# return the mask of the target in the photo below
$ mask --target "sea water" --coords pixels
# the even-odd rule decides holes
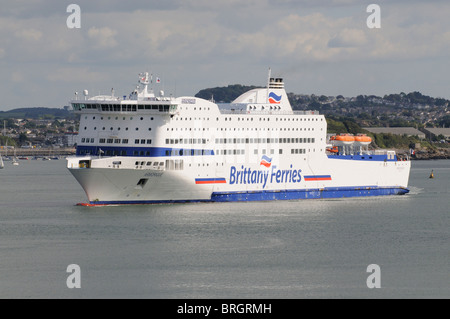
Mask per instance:
[[[65,161],[38,161],[28,160],[15,167],[9,161],[0,173],[0,298],[271,298],[450,298],[450,164],[449,160],[413,162],[410,180],[410,193],[402,196],[324,200],[228,203],[202,203],[100,207],[90,208],[75,205],[87,201],[83,190],[65,167]],[[381,288],[368,288],[373,275]],[[80,288],[68,288],[74,277]],[[378,271],[373,273],[368,265],[379,265]],[[77,265],[79,271],[73,272],[69,265]],[[435,179],[428,178],[433,169]]]

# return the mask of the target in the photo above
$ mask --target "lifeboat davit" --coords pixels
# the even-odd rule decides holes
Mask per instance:
[[[369,145],[372,141],[371,137],[370,137],[365,134],[357,134],[357,136],[355,136],[355,145],[362,146]]]
[[[349,134],[341,134],[339,135],[331,136],[330,140],[335,142],[336,145],[351,145],[355,142],[355,138],[353,135]]]

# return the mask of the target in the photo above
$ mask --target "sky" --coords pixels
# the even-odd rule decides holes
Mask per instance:
[[[383,95],[394,93],[419,91],[423,94],[450,99],[450,0],[417,1],[413,0],[262,0],[69,0],[0,0],[0,111],[23,107],[62,107],[69,104],[75,93],[87,89],[90,95],[110,94],[113,87],[117,96],[127,95],[136,87],[139,72],[148,72],[162,81],[154,88],[174,96],[194,96],[200,89],[237,84],[266,86],[269,67],[273,77],[284,77],[286,92],[334,96]],[[380,28],[368,28],[367,19],[372,20],[373,11],[366,12],[369,4],[377,4],[380,9]],[[71,3],[80,7],[79,20],[73,19],[74,11],[66,10]],[[68,28],[68,19],[70,25],[78,21],[80,28]]]

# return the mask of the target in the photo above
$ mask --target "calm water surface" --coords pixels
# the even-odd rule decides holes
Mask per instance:
[[[65,168],[65,161],[23,161],[17,168],[9,162],[0,174],[0,298],[331,298],[450,298],[450,160],[414,162],[410,180],[411,194],[400,196],[354,199],[290,201],[242,203],[207,203],[85,208],[74,204],[87,201],[83,190]],[[78,264],[81,269],[81,289],[68,289],[65,281],[69,275],[66,271],[68,264]],[[366,284],[369,264],[378,264],[381,269],[381,289],[369,289]],[[427,178],[433,168],[436,179]]]

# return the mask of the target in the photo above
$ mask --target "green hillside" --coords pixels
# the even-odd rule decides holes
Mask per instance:
[[[23,119],[58,119],[69,118],[75,115],[66,108],[59,109],[55,108],[36,107],[34,108],[30,107],[28,108],[19,108],[7,111],[0,111],[0,119],[22,118]]]
[[[202,98],[206,100],[210,100],[213,98],[216,102],[221,103],[230,103],[239,96],[244,93],[248,91],[259,87],[255,86],[247,86],[236,84],[232,85],[228,85],[227,87],[220,87],[210,88],[204,89],[198,92],[195,96],[196,97]]]

